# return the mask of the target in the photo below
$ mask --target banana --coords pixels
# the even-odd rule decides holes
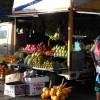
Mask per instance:
[[[57,40],[61,39],[60,38],[60,33],[56,32],[54,35],[54,39]]]
[[[56,41],[61,39],[62,37],[60,33],[56,32],[56,33],[53,34],[55,35],[52,35],[48,34],[50,35],[46,34],[51,40],[55,40]]]

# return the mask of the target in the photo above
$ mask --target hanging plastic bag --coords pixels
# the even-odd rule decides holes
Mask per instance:
[[[98,73],[96,77],[96,80],[99,84],[100,82],[100,74]]]
[[[96,70],[96,72],[100,74],[100,66],[97,65]]]

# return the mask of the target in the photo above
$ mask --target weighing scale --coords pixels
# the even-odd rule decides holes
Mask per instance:
[[[73,36],[75,39],[74,45],[74,49],[75,51],[86,50],[85,45],[81,40],[87,37],[88,36],[77,35],[73,35]]]

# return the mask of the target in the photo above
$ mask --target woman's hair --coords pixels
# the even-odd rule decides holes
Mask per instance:
[[[98,43],[96,42],[100,41],[100,35],[95,39],[95,43]]]

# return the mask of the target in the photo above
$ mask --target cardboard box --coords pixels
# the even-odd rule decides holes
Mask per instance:
[[[12,97],[21,96],[25,96],[25,84],[14,85],[10,85],[4,84],[4,95],[7,95]]]
[[[25,83],[31,83],[32,84],[42,82],[49,82],[49,77],[47,76],[43,76],[45,77],[40,77],[28,78],[24,78]]]
[[[26,95],[28,96],[41,95],[42,94],[42,90],[45,85],[46,84],[42,82],[40,83],[28,84],[27,83],[25,89],[26,87]]]
[[[14,83],[18,84],[23,83],[23,73],[13,73],[15,74],[6,75],[5,78],[5,83],[8,84],[14,84]]]

